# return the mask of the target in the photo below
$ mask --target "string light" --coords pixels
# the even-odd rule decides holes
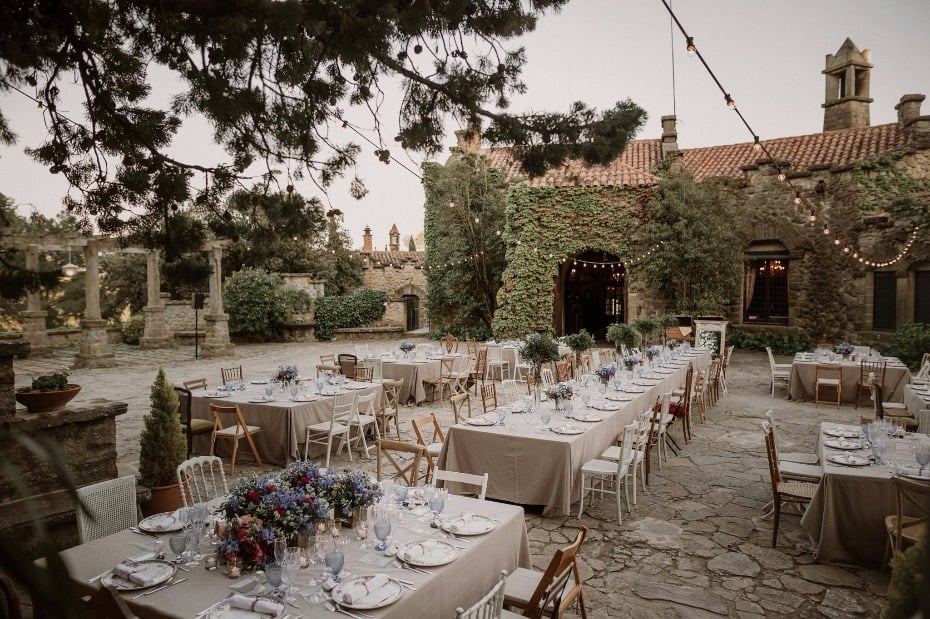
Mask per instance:
[[[777,176],[778,180],[782,182],[786,181],[787,178],[785,173],[783,172],[779,172],[779,173]]]
[[[730,95],[731,94],[726,93],[724,97],[726,104],[729,108],[734,109],[736,106],[735,102]]]
[[[800,205],[802,201],[801,196],[799,191],[796,191],[794,202],[796,205]]]
[[[754,140],[753,149],[755,151],[762,151],[762,145],[760,141],[760,139],[758,135],[753,135]]]

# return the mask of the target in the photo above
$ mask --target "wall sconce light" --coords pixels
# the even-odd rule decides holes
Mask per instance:
[[[78,266],[72,263],[71,258],[71,249],[69,246],[68,251],[68,262],[62,266],[61,270],[64,276],[68,278],[73,278],[77,274],[79,270]]]

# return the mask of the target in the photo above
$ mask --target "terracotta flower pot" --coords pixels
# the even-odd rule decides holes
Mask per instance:
[[[35,413],[54,412],[64,409],[67,405],[81,390],[81,386],[74,384],[68,384],[65,389],[53,391],[47,391],[33,390],[27,387],[16,391],[15,395],[16,401],[26,406],[30,413]]]
[[[146,516],[161,513],[174,511],[183,506],[180,488],[178,483],[171,485],[151,487],[151,499],[141,503],[142,512]]]

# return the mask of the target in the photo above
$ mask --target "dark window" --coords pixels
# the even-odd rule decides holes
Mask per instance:
[[[882,330],[894,330],[896,326],[896,276],[894,272],[874,272],[873,299],[873,329]]]
[[[915,274],[915,295],[914,322],[930,323],[930,271],[917,271]]]
[[[788,271],[789,261],[785,258],[758,258],[745,261],[744,320],[747,322],[786,323],[788,319]]]
[[[403,300],[404,300],[406,319],[406,331],[413,331],[419,329],[419,298],[414,295],[404,295]]]

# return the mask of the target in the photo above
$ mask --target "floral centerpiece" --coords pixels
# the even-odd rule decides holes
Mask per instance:
[[[317,479],[315,490],[318,496],[326,500],[330,508],[334,510],[335,515],[350,516],[359,508],[373,506],[382,496],[382,491],[379,484],[362,471],[346,469],[321,476]]]
[[[847,341],[843,343],[834,347],[834,352],[843,356],[846,357],[852,353],[854,349],[853,345]]]
[[[292,365],[286,366],[280,364],[272,377],[272,381],[276,383],[287,384],[296,381],[298,377],[298,368]]]
[[[639,364],[641,360],[639,355],[629,355],[623,357],[622,360],[623,365],[626,370],[632,372],[635,366]]]
[[[241,568],[256,568],[262,566],[267,562],[274,560],[273,545],[275,537],[274,531],[266,527],[262,519],[247,515],[233,519],[225,528],[220,540],[219,549],[228,562],[235,563]]]
[[[654,345],[646,348],[645,353],[649,361],[653,360],[657,357],[661,355],[662,349],[660,346]]]
[[[562,382],[555,385],[551,385],[545,389],[545,393],[549,398],[554,400],[561,399],[569,399],[574,397],[575,393],[571,384],[567,382]]]
[[[403,341],[398,348],[403,352],[405,356],[416,347],[408,341]]]
[[[612,363],[609,365],[602,365],[597,368],[594,373],[596,374],[601,382],[606,384],[608,382],[615,376],[617,369],[616,364]]]

